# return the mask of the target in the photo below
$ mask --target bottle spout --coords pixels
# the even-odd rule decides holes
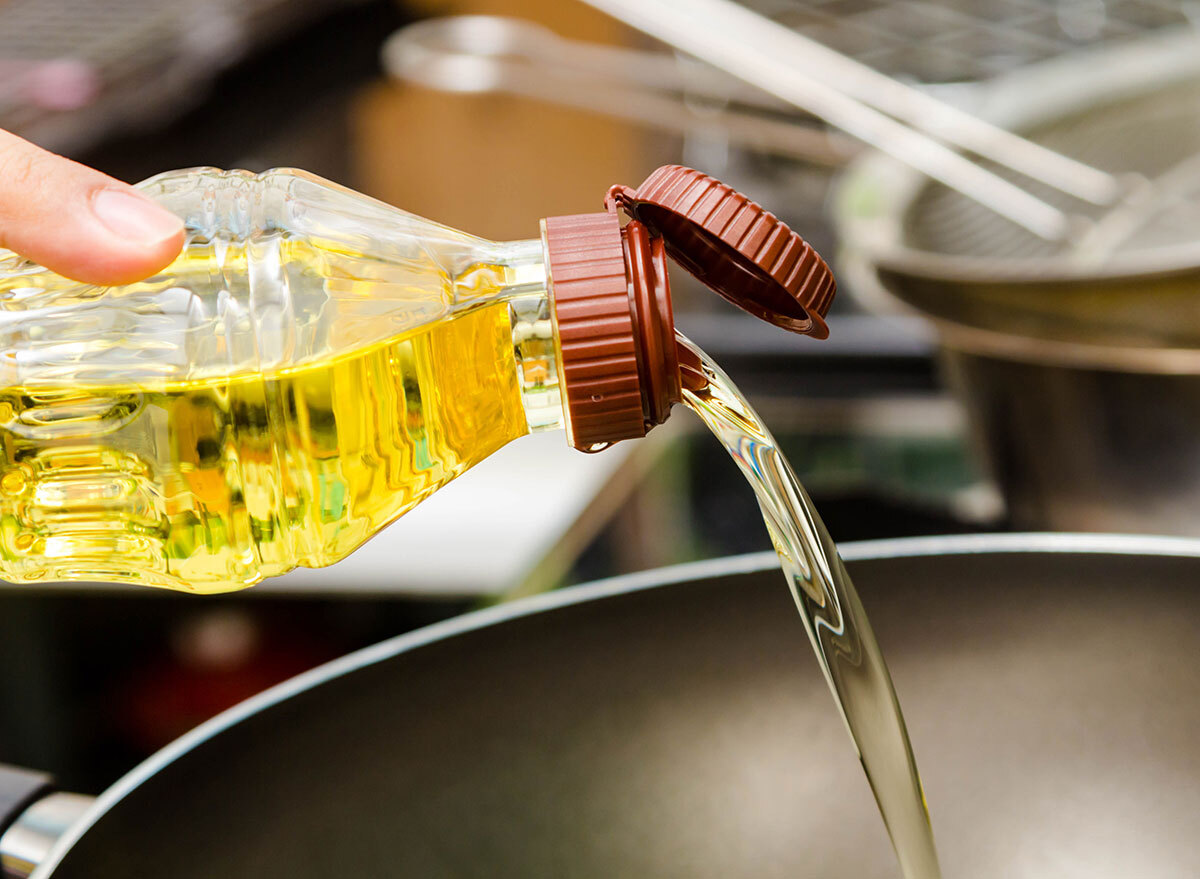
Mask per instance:
[[[824,339],[829,334],[823,319],[837,289],[831,271],[818,254],[783,222],[737,191],[702,173],[680,166],[664,166],[653,173],[638,189],[614,185],[606,195],[605,212],[544,219],[542,229],[555,334],[559,347],[566,427],[573,446],[591,452],[617,441],[641,436],[666,419],[673,404],[680,401],[682,382],[666,264],[668,255],[722,297],[755,316],[786,329]],[[617,211],[627,213],[630,221],[622,227]]]
[[[666,418],[672,405],[681,399],[679,369],[675,356],[673,319],[664,243],[650,236],[642,223],[631,222],[622,228],[616,211],[548,218],[542,222],[554,334],[558,343],[566,427],[572,446],[590,452],[621,440],[639,437]]]

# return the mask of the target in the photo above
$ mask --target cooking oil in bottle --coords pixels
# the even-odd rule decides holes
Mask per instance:
[[[5,431],[5,472],[0,481],[1,522],[6,578],[126,581],[216,591],[238,587],[301,565],[319,568],[343,558],[382,527],[451,479],[528,429],[515,367],[509,306],[501,301],[345,356],[326,358],[286,371],[157,384],[63,388],[7,388],[0,392],[0,413]]]
[[[10,256],[0,259],[0,574],[9,581],[92,580],[140,583],[206,593],[240,588],[296,567],[331,565],[429,494],[508,442],[533,430],[562,426],[557,372],[541,241],[488,242],[396,210],[297,171],[275,171],[261,175],[205,170],[167,174],[142,186],[185,218],[190,237],[179,259],[159,275],[118,289],[83,286]]]
[[[833,541],[791,467],[758,415],[718,366],[686,338],[679,336],[684,377],[683,400],[721,441],[753,489],[797,607],[817,657],[860,758],[906,879],[938,879],[941,875],[925,798],[906,728],[888,670],[865,611]]]

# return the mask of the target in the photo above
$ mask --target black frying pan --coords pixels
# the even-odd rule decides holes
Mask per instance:
[[[666,570],[570,590],[460,618],[378,645],[293,680],[223,715],[160,753],[103,795],[34,875],[58,879],[429,877],[895,877],[898,871],[868,790],[772,557],[752,556]],[[947,877],[1195,877],[1200,871],[1200,542],[1137,538],[1008,535],[848,545],[844,550],[895,677],[924,776]]]

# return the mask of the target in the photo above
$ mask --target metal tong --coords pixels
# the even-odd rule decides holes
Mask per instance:
[[[837,132],[796,121],[792,106],[719,70],[684,57],[566,39],[537,24],[513,18],[478,15],[432,19],[405,27],[390,38],[383,51],[384,66],[392,76],[442,91],[461,93],[509,93],[580,108],[673,132],[692,133],[703,127],[719,129],[737,143],[763,151],[832,167],[841,166],[858,152],[858,144]]]
[[[405,28],[390,39],[384,51],[385,64],[392,75],[438,89],[462,92],[509,92],[585,108],[665,128],[694,132],[699,118],[724,129],[737,141],[762,149],[827,165],[839,165],[853,154],[853,146],[837,134],[780,117],[796,106],[842,131],[901,160],[1046,239],[1064,241],[1073,229],[1070,215],[980,165],[947,144],[961,148],[1094,205],[1111,205],[1123,191],[1116,177],[1027,140],[894,79],[727,0],[588,0],[591,4],[712,66],[684,61],[671,55],[566,40],[536,25],[509,18],[470,16],[431,20]]]

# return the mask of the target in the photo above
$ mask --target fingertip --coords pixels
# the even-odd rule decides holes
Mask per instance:
[[[172,214],[167,214],[177,221],[174,230],[156,243],[143,248],[143,264],[130,267],[138,275],[132,280],[138,280],[157,273],[171,264],[180,254],[185,242],[185,230],[183,222]]]
[[[109,186],[99,189],[92,194],[90,207],[93,215],[105,228],[107,232],[129,245],[141,248],[153,248],[182,231],[183,223],[177,216],[131,187],[123,186]]]
[[[68,278],[90,284],[106,286],[134,282],[160,271],[179,255],[185,240],[184,224],[176,215],[134,188],[104,174],[48,152],[24,140],[0,131],[0,247],[10,249]]]
[[[152,276],[166,268],[176,259],[183,246],[185,236],[182,226],[177,233],[157,243],[152,247],[133,250],[120,249],[79,251],[65,256],[51,265],[47,260],[46,267],[65,277],[93,286],[116,286],[134,283]]]
[[[132,189],[105,188],[94,193],[88,203],[92,222],[84,222],[79,237],[65,247],[61,246],[40,260],[47,268],[70,279],[97,286],[115,286],[137,282],[155,274],[168,266],[177,258],[185,242],[185,226],[178,217]]]

